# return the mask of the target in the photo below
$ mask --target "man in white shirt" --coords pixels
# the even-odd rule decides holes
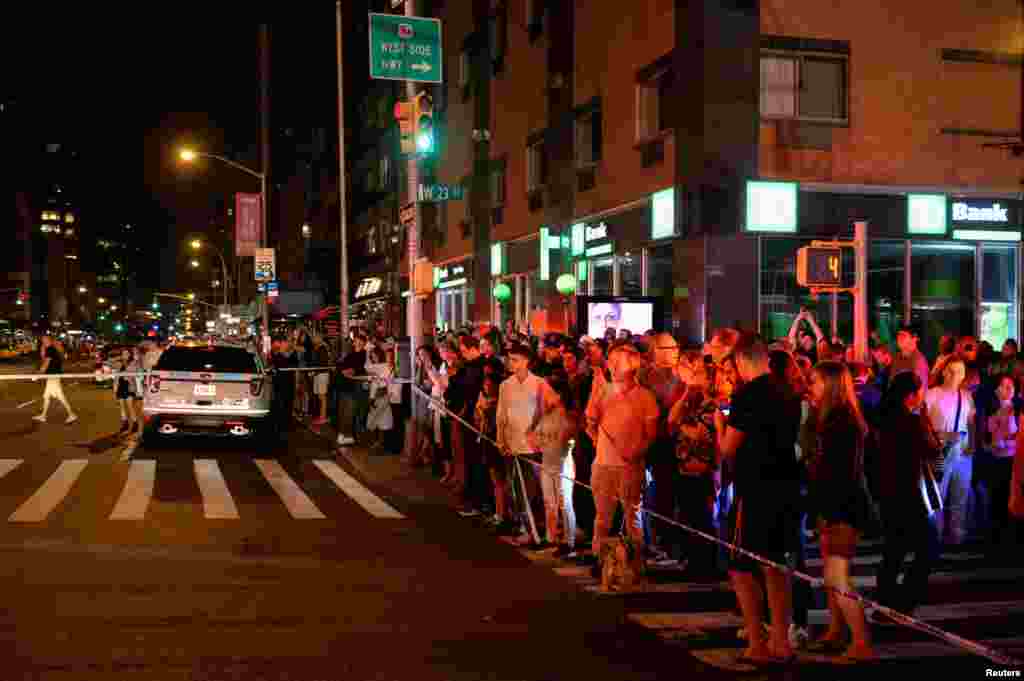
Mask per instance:
[[[544,381],[529,371],[532,353],[528,347],[521,345],[515,345],[508,351],[508,361],[512,375],[500,384],[496,418],[497,432],[497,440],[500,450],[507,456],[534,453],[527,440],[527,434],[538,420],[542,412],[541,405]],[[533,481],[532,465],[527,464],[520,467],[524,478]],[[522,500],[524,511],[532,501],[528,498]],[[512,490],[516,489],[514,475],[512,480]]]

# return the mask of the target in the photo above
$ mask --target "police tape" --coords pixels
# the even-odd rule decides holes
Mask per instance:
[[[821,579],[795,569],[775,562],[727,541],[650,510],[638,503],[634,509],[748,558],[762,565],[779,571],[806,582],[817,588],[822,588],[835,594],[858,602],[862,605],[882,613],[893,621],[989,660],[994,663],[1010,667],[1024,666],[1024,662],[986,645],[957,635],[895,610],[853,591],[827,584]],[[425,397],[436,410],[446,412],[449,417],[459,422],[477,434],[479,441],[486,441],[501,450],[501,445],[414,384],[413,389]],[[516,461],[523,460],[531,464],[543,474],[561,478],[586,489],[596,496],[593,487],[551,469],[545,470],[542,464],[520,454],[510,454]],[[625,510],[625,500],[615,495],[604,495],[622,503]]]

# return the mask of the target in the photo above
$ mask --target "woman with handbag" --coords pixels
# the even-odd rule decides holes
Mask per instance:
[[[940,536],[951,544],[961,544],[966,539],[970,521],[968,512],[973,473],[973,458],[970,454],[974,444],[975,406],[971,393],[963,386],[968,371],[963,360],[956,358],[949,361],[944,368],[942,385],[928,390],[925,396],[925,411],[935,431],[943,442],[943,455],[941,469],[940,489],[944,506],[944,513],[940,518]]]
[[[941,498],[934,471],[935,464],[941,456],[942,444],[926,415],[919,411],[923,403],[920,378],[914,372],[902,372],[892,378],[881,409],[880,448],[878,479],[884,541],[883,558],[878,574],[877,601],[886,606],[910,616],[924,599],[929,576],[939,556],[940,550],[937,515],[941,513]],[[915,553],[914,562],[904,576],[902,587],[897,586],[898,575],[903,572],[906,554]],[[875,613],[874,621],[880,623],[889,621]]]
[[[855,556],[858,538],[870,521],[870,502],[866,496],[863,466],[864,443],[868,433],[868,426],[861,412],[851,374],[844,364],[834,361],[822,361],[812,371],[808,394],[810,410],[801,434],[801,449],[806,459],[812,512],[816,517],[824,564],[824,577],[826,586],[851,592],[850,565]],[[874,657],[862,604],[858,601],[830,590],[827,595],[831,617],[828,630],[814,645],[824,651],[844,652],[841,659],[846,662],[865,661]],[[852,632],[852,642],[847,649],[844,639],[844,623]]]

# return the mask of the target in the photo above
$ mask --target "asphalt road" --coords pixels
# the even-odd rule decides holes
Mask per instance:
[[[16,408],[41,393],[43,384],[0,382],[0,583],[6,586],[0,618],[0,679],[365,679],[396,680],[656,679],[698,673],[711,679],[735,676],[696,659],[728,659],[739,650],[731,617],[732,595],[721,585],[684,585],[667,575],[647,594],[600,595],[584,570],[517,549],[453,513],[443,489],[423,471],[409,470],[395,458],[353,450],[338,454],[326,439],[298,427],[282,449],[266,453],[248,443],[188,442],[136,449],[106,436],[118,428],[118,413],[110,392],[82,382],[65,388],[81,420],[65,427],[59,405],[46,425],[30,420],[38,404]],[[799,666],[758,670],[750,678],[812,677],[857,679],[884,667],[899,671],[961,671],[984,676],[985,661],[908,648],[879,664],[840,668],[825,660],[803,657]],[[1009,606],[989,612],[980,633],[1020,637],[1020,612]],[[1006,576],[978,588],[978,599],[1018,603],[1019,591]],[[940,598],[956,598],[957,586],[937,591]]]

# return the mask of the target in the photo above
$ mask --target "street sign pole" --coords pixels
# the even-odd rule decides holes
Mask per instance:
[[[422,213],[421,205],[416,201],[420,175],[418,156],[412,155],[408,157],[407,182],[407,200],[414,205],[415,217],[407,227],[409,280],[411,294],[408,298],[407,311],[407,332],[409,339],[409,378],[415,379],[417,348],[422,344],[421,331],[422,323],[421,306],[423,301],[415,292],[415,272],[416,262],[419,257],[419,242]],[[407,101],[412,102],[417,94],[417,86],[412,80],[406,80]],[[411,423],[418,423],[420,416],[417,412],[421,401],[413,398],[411,402]],[[405,0],[405,16],[410,17],[416,15],[416,0]],[[406,440],[409,447],[414,446],[415,439],[410,438]],[[440,44],[436,55],[440,58]],[[440,76],[440,68],[438,68],[438,83]],[[438,28],[438,39],[440,36],[440,28]]]
[[[854,343],[856,359],[860,362],[868,363],[868,322],[867,299],[867,255],[868,221],[854,221],[855,258],[854,315]]]
[[[338,184],[339,198],[340,229],[339,240],[340,262],[340,296],[339,309],[341,333],[341,349],[348,338],[349,307],[349,281],[347,255],[346,176],[344,104],[343,34],[342,15],[342,1],[338,0],[336,4],[336,31],[338,106],[339,156],[339,180]]]

